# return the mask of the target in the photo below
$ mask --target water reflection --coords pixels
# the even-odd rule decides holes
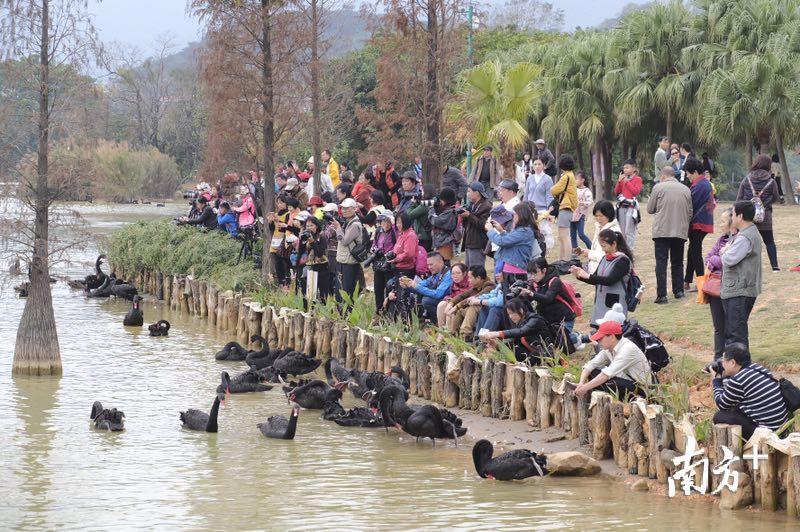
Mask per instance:
[[[782,515],[721,512],[705,503],[686,503],[629,491],[628,487],[602,479],[535,478],[514,484],[480,480],[472,468],[469,437],[459,449],[441,443],[435,448],[393,431],[344,428],[321,420],[317,411],[302,411],[295,441],[267,440],[255,426],[272,414],[288,415],[289,407],[279,388],[262,394],[234,395],[220,414],[218,435],[182,430],[178,413],[188,408],[210,409],[221,370],[235,372],[244,369],[243,363],[216,363],[212,354],[229,339],[205,322],[175,314],[147,299],[143,306],[146,325],[164,317],[173,325],[167,338],[152,338],[140,330],[122,328],[121,322],[129,303],[86,299],[59,281],[53,289],[64,370],[62,380],[10,378],[14,335],[24,301],[0,297],[0,390],[7,391],[6,401],[0,402],[0,445],[5,457],[0,472],[0,522],[4,528],[40,529],[83,528],[214,529],[364,529],[456,527],[468,529],[550,529],[570,527],[590,529],[712,529],[747,526],[749,530],[787,529],[793,524]],[[88,416],[94,399],[125,411],[127,431],[113,434],[91,431]],[[106,232],[138,216],[132,207],[121,212],[93,207],[88,215],[93,227]],[[96,250],[77,254],[59,273],[81,278],[93,265]]]

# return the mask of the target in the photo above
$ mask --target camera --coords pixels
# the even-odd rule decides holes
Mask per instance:
[[[367,268],[371,266],[375,261],[384,257],[384,253],[380,250],[376,250],[368,256],[366,260],[362,264],[362,268]]]
[[[409,198],[413,200],[419,200],[422,194],[421,191],[416,190],[412,191],[411,191],[403,192],[403,197],[405,198]]]
[[[462,206],[456,209],[455,210],[455,214],[460,215],[465,213],[469,211],[468,210],[467,208]]]
[[[704,371],[708,373],[712,373],[719,377],[723,374],[724,368],[722,363],[722,359],[718,359],[704,368]]]
[[[529,288],[527,282],[522,280],[518,280],[511,285],[508,292],[505,296],[509,299],[519,297],[523,290],[528,290]]]
[[[310,238],[311,237],[311,233],[308,231],[304,231],[299,234],[300,241],[301,240],[306,240]]]

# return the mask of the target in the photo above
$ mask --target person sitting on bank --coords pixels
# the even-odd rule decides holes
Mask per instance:
[[[217,228],[229,234],[235,238],[238,234],[238,228],[235,214],[232,212],[228,202],[222,201],[219,206],[219,211],[217,215]]]
[[[746,440],[751,437],[756,427],[765,427],[775,431],[788,420],[788,413],[778,380],[773,377],[772,373],[762,366],[751,361],[749,350],[745,344],[736,342],[727,345],[721,360],[722,373],[716,373],[712,381],[714,401],[720,410],[713,416],[713,422],[730,424],[742,426],[742,436]]]
[[[217,226],[217,216],[213,209],[209,204],[208,200],[202,196],[196,200],[198,210],[200,214],[194,218],[188,219],[182,222],[183,224],[196,226],[211,230],[215,229]]]
[[[437,325],[437,306],[450,293],[453,281],[450,269],[446,265],[442,256],[438,253],[434,252],[428,254],[427,265],[431,275],[423,280],[411,279],[407,277],[401,277],[399,281],[402,287],[410,289],[421,297],[420,305],[423,312],[423,317]]]
[[[505,309],[512,328],[499,331],[491,331],[485,330],[479,333],[480,340],[487,342],[497,339],[512,339],[512,345],[517,362],[526,362],[532,366],[541,365],[542,357],[549,356],[549,350],[547,346],[554,341],[552,329],[544,318],[535,312],[528,303],[519,298],[514,298],[505,303]]]
[[[476,265],[469,268],[467,276],[469,281],[469,289],[453,297],[445,310],[446,320],[445,325],[451,334],[457,334],[463,339],[468,340],[472,338],[481,308],[478,296],[489,293],[495,288],[495,284],[488,276],[486,269],[482,266]]]
[[[623,337],[622,326],[616,321],[608,320],[600,324],[598,331],[590,337],[591,341],[599,343],[602,350],[584,365],[579,384],[574,391],[577,396],[582,396],[594,390],[614,392],[620,399],[631,396],[644,396],[648,386],[652,384],[652,374],[650,364],[642,351],[630,340]]]

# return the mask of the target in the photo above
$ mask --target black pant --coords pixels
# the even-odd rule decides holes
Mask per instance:
[[[341,289],[350,296],[353,297],[356,285],[362,276],[362,269],[360,264],[343,264],[339,263],[339,268],[341,279]],[[359,287],[363,290],[363,286]]]
[[[694,275],[700,276],[704,274],[705,268],[704,260],[702,250],[702,243],[707,233],[697,230],[691,230],[689,233],[689,243],[687,253],[687,260],[685,278],[685,283],[692,283]]]
[[[387,281],[392,278],[394,274],[393,272],[389,272],[374,270],[373,282],[376,307],[377,312],[381,312],[383,308],[385,295],[385,290]]]
[[[318,272],[317,285],[317,300],[324,302],[331,293],[331,277],[328,263],[323,265],[315,265],[313,269]]]
[[[679,238],[654,238],[656,264],[655,269],[657,288],[657,297],[666,297],[667,293],[667,262],[669,258],[671,269],[672,291],[675,294],[683,291],[683,249],[685,241]]]
[[[715,413],[713,420],[713,424],[721,424],[740,425],[742,428],[742,436],[746,441],[751,437],[757,425],[745,414],[737,408],[730,410],[721,410]]]
[[[638,396],[644,397],[646,394],[646,390],[644,390],[634,381],[620,377],[611,377],[604,384],[594,389],[599,391],[614,392],[622,401],[626,398],[634,398]],[[593,369],[589,375],[589,380],[592,380],[602,372],[598,369]]]
[[[759,232],[766,248],[769,259],[772,269],[777,269],[778,267],[777,250],[772,230],[759,230]]]
[[[714,332],[714,359],[716,360],[722,357],[725,345],[725,310],[721,299],[717,297],[708,296],[709,305],[710,309]]]
[[[274,252],[270,254],[275,268],[275,278],[278,285],[285,286],[289,286],[291,279],[290,269],[291,267],[288,258],[283,257]]]
[[[725,317],[725,345],[735,342],[739,342],[744,344],[749,347],[748,320],[756,299],[755,297],[738,296],[722,300]]]
[[[426,251],[430,253],[432,249],[432,240],[428,239],[419,239],[418,244],[423,247]]]

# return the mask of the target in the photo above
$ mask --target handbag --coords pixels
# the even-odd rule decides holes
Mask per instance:
[[[707,295],[707,296],[719,298],[721,293],[721,274],[715,272],[711,272],[707,274],[704,282],[701,289],[703,293]]]
[[[568,174],[567,179],[564,191],[552,200],[549,209],[550,215],[557,219],[559,212],[560,208],[560,204],[568,189],[570,181],[570,177]]]
[[[695,282],[697,289],[697,296],[696,300],[697,304],[709,304],[708,295],[703,291],[703,287],[709,274],[707,270],[705,274],[696,276]]]

